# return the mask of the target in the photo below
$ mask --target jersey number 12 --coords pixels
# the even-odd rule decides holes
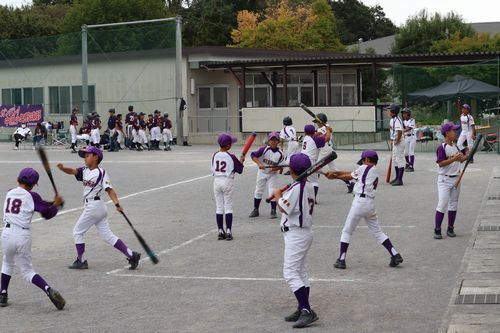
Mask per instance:
[[[226,172],[226,163],[225,161],[221,161],[217,160],[216,163],[216,172]]]

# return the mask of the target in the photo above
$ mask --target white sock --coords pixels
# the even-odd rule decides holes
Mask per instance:
[[[341,260],[345,260],[346,254],[346,252],[345,252],[343,253],[342,253],[339,259]]]
[[[231,234],[231,229],[227,229],[226,232],[226,233]]]
[[[398,253],[394,247],[392,247],[391,250],[392,255],[394,255],[398,254]]]
[[[219,229],[219,233],[224,233],[224,230],[223,229]]]

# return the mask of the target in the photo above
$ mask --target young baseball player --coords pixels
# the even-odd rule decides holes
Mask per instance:
[[[309,158],[312,165],[318,161],[320,149],[325,146],[325,137],[321,135],[315,135],[316,131],[314,125],[309,124],[304,126],[304,131],[305,135],[303,140],[302,149],[302,153],[306,154]],[[314,188],[315,198],[315,203],[317,203],[316,200],[317,194],[319,190],[319,173],[310,176],[309,179]]]
[[[163,128],[162,132],[164,143],[164,151],[170,151],[171,149],[172,135],[171,128],[172,130],[172,123],[170,119],[167,117],[169,117],[168,113],[165,113],[163,118],[162,119],[162,128]]]
[[[285,127],[280,131],[280,135],[281,143],[287,142],[287,152],[286,156],[289,158],[294,154],[300,152],[300,148],[297,140],[296,129],[292,126],[293,122],[291,117],[288,116],[283,119],[283,124]]]
[[[116,134],[116,146],[114,151],[118,151],[122,149],[121,144],[121,143],[123,140],[124,134],[123,129],[122,114],[118,114],[116,117],[116,128],[115,126],[116,131],[115,136]]]
[[[126,256],[130,265],[129,269],[134,270],[138,265],[141,254],[131,250],[116,236],[111,231],[108,223],[106,203],[101,198],[103,190],[108,193],[118,212],[124,211],[120,204],[116,193],[111,185],[108,173],[103,169],[98,166],[103,158],[102,150],[91,146],[78,152],[79,156],[85,159],[85,167],[75,168],[66,167],[60,163],[56,166],[67,174],[74,175],[77,181],[82,181],[84,188],[83,192],[84,210],[82,214],[74,227],[73,234],[75,242],[77,257],[73,264],[68,268],[73,269],[88,269],[88,263],[85,257],[85,247],[84,238],[85,234],[92,226],[96,227],[98,233],[104,241],[113,246]]]
[[[109,115],[108,120],[107,126],[108,124],[109,138],[110,139],[109,146],[109,152],[113,152],[118,151],[117,146],[118,145],[117,141],[117,137],[116,128],[117,118],[115,114],[115,110],[116,109],[112,108],[108,110]]]
[[[347,171],[327,172],[327,178],[332,179],[352,180],[356,181],[354,188],[354,198],[341,235],[340,244],[340,254],[334,265],[335,268],[346,269],[346,254],[353,233],[361,219],[365,220],[375,239],[385,247],[391,256],[389,266],[395,267],[402,263],[403,259],[393,246],[389,238],[381,230],[376,212],[374,200],[379,179],[376,167],[378,160],[378,156],[376,152],[372,150],[366,150],[361,153],[361,158],[358,162],[359,168],[353,172]]]
[[[50,287],[48,283],[38,274],[32,269],[32,259],[31,248],[32,240],[31,235],[32,219],[34,212],[38,212],[46,219],[50,219],[56,215],[60,206],[63,201],[62,197],[57,194],[52,202],[44,201],[37,192],[32,192],[33,187],[38,183],[39,175],[36,170],[29,168],[23,168],[17,178],[18,186],[7,193],[4,204],[4,228],[2,234],[2,244],[3,260],[1,272],[0,289],[0,306],[4,307],[8,305],[8,290],[10,279],[14,272],[14,268],[16,262],[25,280],[32,283],[41,289],[50,299],[57,309],[62,310],[65,305],[65,300],[58,291]]]
[[[77,143],[77,133],[78,119],[77,117],[78,107],[76,107],[72,109],[72,111],[70,119],[70,129],[71,141],[71,145],[70,150],[71,148],[71,153],[77,153],[76,148],[75,150]]]
[[[285,321],[290,322],[295,322],[293,328],[303,328],[318,320],[318,317],[309,304],[310,284],[308,277],[306,266],[306,258],[313,241],[312,222],[312,216],[315,198],[313,185],[304,178],[302,181],[293,183],[284,193],[279,189],[274,192],[274,197],[278,202],[279,209],[282,213],[280,225],[283,233],[285,247],[284,254],[283,276],[298,301],[298,305],[297,310],[290,315],[285,317]],[[289,162],[292,178],[294,179],[312,165],[309,157],[302,153],[292,155]]]
[[[389,124],[390,128],[390,137],[392,141],[392,162],[394,166],[396,175],[394,179],[389,183],[394,186],[399,186],[403,185],[403,175],[405,166],[404,161],[404,147],[405,149],[403,138],[403,125],[402,121],[398,116],[400,110],[400,106],[396,104],[391,104],[389,108],[388,108],[391,119]]]
[[[465,141],[467,141],[467,149],[470,149],[473,145],[476,135],[476,131],[475,126],[474,119],[472,115],[470,115],[470,106],[467,104],[463,104],[462,109],[462,115],[460,116],[461,128],[461,132],[457,144],[458,147],[464,155],[466,153],[466,149],[464,146]]]
[[[325,145],[320,148],[318,159],[321,159],[328,155],[332,152],[332,128],[327,124],[328,120],[326,114],[322,113],[318,113],[317,116],[321,123],[317,123],[317,128],[316,133],[325,137]],[[348,193],[352,193],[355,184],[348,181],[344,181],[347,187]],[[330,171],[338,171],[334,161],[332,161],[327,165]]]
[[[416,127],[415,120],[411,116],[411,110],[408,108],[403,108],[402,112],[403,120],[404,147],[404,152],[406,163],[405,171],[412,172],[414,171],[414,165],[415,157],[414,153],[416,144],[415,127]]]
[[[90,123],[91,128],[90,135],[90,144],[98,148],[100,147],[100,139],[101,139],[100,135],[101,123],[99,114],[93,111],[92,116]]]
[[[460,172],[460,164],[466,160],[467,156],[463,154],[454,142],[457,136],[456,131],[461,125],[454,125],[451,121],[441,126],[440,132],[444,137],[445,142],[438,146],[436,153],[437,157],[436,163],[438,164],[438,179],[437,183],[438,189],[438,203],[435,215],[435,220],[434,239],[442,239],[441,231],[441,227],[444,217],[446,209],[448,210],[448,224],[447,235],[450,237],[455,237],[454,224],[456,217],[458,200],[461,186],[455,187],[455,182]]]
[[[135,111],[134,113],[134,108],[132,105],[128,106],[128,112],[125,117],[126,131],[126,133],[125,146],[129,148],[129,149],[133,149],[133,141],[134,137],[133,130],[133,126],[136,115]]]
[[[234,177],[235,173],[242,174],[245,157],[242,155],[238,161],[237,157],[229,152],[232,145],[237,139],[226,133],[221,133],[218,138],[218,143],[221,149],[213,155],[212,160],[211,168],[214,179],[214,183],[213,187],[216,205],[216,220],[218,228],[218,240],[226,239],[228,241],[233,240],[232,229],[233,215],[232,198],[234,182]],[[224,230],[224,215],[226,223],[226,230]]]
[[[268,134],[268,145],[259,148],[258,150],[251,153],[252,160],[256,163],[259,168],[257,175],[256,186],[254,194],[254,207],[249,216],[251,218],[259,216],[259,208],[266,184],[268,188],[268,192],[270,195],[276,190],[277,186],[278,171],[283,169],[279,166],[285,159],[282,150],[278,147],[280,140],[279,132],[272,132]],[[271,200],[271,209],[270,218],[277,218],[276,209],[276,200]]]
[[[142,150],[142,144],[145,144],[148,150],[150,150],[150,148],[146,134],[146,130],[147,126],[145,118],[145,113],[141,112],[140,111],[138,120],[136,123],[136,130],[137,134],[136,138],[137,140],[136,142]]]
[[[156,150],[160,150],[159,145],[162,137],[161,130],[161,118],[159,109],[154,111],[153,121],[153,125],[151,129],[151,135],[153,143],[153,149]]]

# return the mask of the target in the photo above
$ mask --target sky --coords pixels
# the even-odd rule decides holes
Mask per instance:
[[[397,26],[403,25],[409,16],[414,15],[422,9],[426,8],[431,13],[437,12],[445,14],[452,10],[461,15],[467,23],[500,21],[500,1],[496,0],[404,0],[360,0],[365,4],[371,6],[378,4],[382,6],[387,17],[391,19]],[[0,0],[0,4],[8,4],[18,6],[32,2],[28,0]]]

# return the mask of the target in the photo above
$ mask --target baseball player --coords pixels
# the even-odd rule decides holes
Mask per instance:
[[[85,159],[85,167],[75,168],[66,167],[60,163],[56,166],[67,174],[74,175],[77,181],[83,181],[83,190],[84,210],[82,214],[74,227],[73,234],[75,242],[77,257],[73,264],[68,268],[73,269],[88,269],[88,263],[85,257],[85,248],[84,237],[86,232],[94,225],[98,233],[104,241],[113,246],[126,256],[130,265],[129,269],[134,270],[138,266],[141,254],[131,250],[127,247],[123,241],[113,234],[109,227],[107,215],[107,209],[104,200],[101,200],[102,191],[106,191],[114,204],[118,212],[124,211],[120,204],[116,193],[111,185],[109,176],[105,170],[99,167],[99,163],[102,161],[103,157],[102,151],[96,147],[91,146],[78,152],[79,156]]]
[[[50,219],[56,215],[63,201],[62,197],[57,194],[52,202],[43,201],[38,193],[32,191],[33,187],[38,183],[39,175],[36,170],[29,168],[23,168],[17,178],[18,186],[7,193],[4,204],[4,218],[3,216],[4,228],[2,234],[2,244],[3,260],[1,272],[0,287],[0,306],[4,307],[8,305],[8,290],[10,279],[14,272],[14,268],[16,262],[25,280],[32,283],[41,289],[50,299],[57,309],[62,310],[65,305],[65,300],[58,291],[50,287],[48,283],[38,274],[32,269],[32,257],[31,248],[32,240],[31,235],[32,219],[34,212],[38,212],[46,219]]]
[[[148,149],[149,150],[151,149],[150,148],[146,134],[147,123],[146,122],[144,118],[145,114],[146,113],[141,112],[139,115],[138,123],[138,126],[136,126],[137,136],[139,145],[145,144]]]
[[[107,112],[109,112],[109,116],[107,125],[108,125],[110,143],[109,141],[109,152],[113,152],[118,151],[117,147],[116,146],[118,145],[117,140],[116,125],[117,119],[115,114],[115,110],[116,109],[112,108]]]
[[[436,153],[437,157],[436,161],[438,165],[438,179],[437,183],[438,189],[438,204],[436,209],[435,220],[434,239],[442,239],[441,226],[447,208],[448,212],[448,224],[447,235],[450,237],[456,237],[454,230],[454,224],[456,217],[458,201],[461,186],[455,187],[454,183],[460,172],[460,164],[467,159],[467,155],[464,155],[454,142],[457,136],[456,131],[461,125],[454,125],[451,121],[441,126],[440,130],[445,142],[438,146]]]
[[[251,158],[259,167],[257,174],[256,186],[254,194],[254,208],[248,217],[259,217],[259,208],[266,184],[268,188],[268,193],[271,195],[277,188],[278,171],[283,169],[279,166],[285,159],[282,150],[278,147],[280,140],[279,132],[272,132],[268,134],[268,145],[259,148],[258,150],[251,153]],[[271,200],[271,209],[270,218],[277,218],[276,209],[276,200]]]
[[[101,137],[100,136],[100,132],[101,124],[100,117],[96,112],[92,112],[92,117],[90,121],[90,125],[91,129],[90,134],[90,144],[98,148],[100,147],[100,141]]]
[[[77,115],[78,111],[78,107],[76,107],[72,109],[72,111],[70,119],[70,129],[69,127],[71,138],[71,145],[70,150],[71,148],[71,153],[77,153],[76,149],[75,149],[77,145],[77,132],[78,120]]]
[[[172,126],[172,122],[171,121],[168,117],[169,117],[168,113],[165,113],[163,118],[162,121],[162,126],[163,130],[162,131],[164,143],[164,151],[171,151],[172,134],[171,130]]]
[[[136,118],[136,113],[134,112],[134,108],[131,104],[129,107],[128,105],[128,112],[125,117],[126,131],[126,137],[125,144],[129,149],[133,149],[134,148],[132,142],[135,135],[133,135],[133,125],[134,121]]]
[[[122,114],[118,114],[116,117],[116,134],[115,132],[116,138],[116,144],[115,151],[122,150],[121,143],[123,140],[124,134],[123,129]]]
[[[396,174],[395,178],[389,183],[394,186],[399,186],[403,185],[403,175],[405,166],[404,161],[404,149],[405,147],[403,139],[403,125],[402,121],[398,116],[400,110],[400,106],[396,104],[391,104],[389,108],[388,108],[391,119],[389,124],[390,130],[390,137],[392,141],[392,162],[394,166]]]
[[[162,121],[161,120],[160,112],[159,110],[155,110],[152,122],[153,122],[150,132],[151,136],[151,139],[153,142],[152,146],[154,150],[160,150],[159,145],[162,138],[161,129],[161,125]]]
[[[291,117],[288,116],[283,119],[283,124],[285,127],[280,131],[280,135],[281,143],[287,142],[287,152],[286,156],[289,158],[294,154],[300,152],[300,148],[298,142],[295,128],[292,126],[293,122]],[[283,144],[282,147],[283,149]]]
[[[315,121],[317,124],[317,128],[316,133],[325,137],[325,144],[320,150],[318,159],[321,159],[328,155],[332,152],[332,143],[333,139],[332,134],[332,129],[328,123],[327,125],[328,120],[326,114],[322,113],[318,113],[317,116],[321,123]],[[348,193],[352,193],[355,184],[348,181],[344,181],[347,187]],[[327,164],[330,171],[339,171],[335,164],[334,160]]]
[[[414,153],[416,144],[415,128],[416,126],[415,119],[411,117],[411,110],[408,108],[403,108],[402,112],[403,120],[404,147],[404,153],[406,162],[405,171],[412,172],[414,171],[414,165],[415,157]]]
[[[313,185],[305,179],[301,181],[293,183],[284,193],[279,189],[274,192],[274,197],[278,202],[278,206],[282,214],[280,225],[283,233],[285,247],[284,254],[283,276],[298,301],[298,305],[297,310],[290,315],[285,317],[285,321],[290,322],[295,322],[293,328],[303,328],[318,320],[318,316],[311,308],[309,303],[310,285],[306,268],[306,258],[313,241],[312,222],[312,216],[314,205],[315,197]],[[307,155],[300,153],[292,155],[289,163],[292,177],[294,180],[304,171],[311,166],[311,160]]]
[[[395,267],[402,263],[403,259],[393,246],[389,238],[381,230],[376,212],[374,200],[379,179],[376,167],[378,160],[378,156],[376,152],[372,150],[366,150],[361,153],[361,158],[358,162],[359,168],[353,172],[347,171],[327,172],[327,178],[332,179],[355,180],[354,193],[354,198],[341,235],[340,244],[340,254],[334,265],[335,268],[346,269],[346,262],[345,260],[348,247],[350,243],[351,237],[359,222],[363,218],[366,222],[375,239],[385,247],[391,256],[389,266]]]
[[[475,126],[474,119],[472,115],[470,115],[470,106],[467,104],[463,104],[462,109],[462,115],[460,116],[461,128],[461,132],[457,144],[458,147],[464,155],[466,153],[466,149],[464,146],[465,141],[467,141],[467,149],[470,149],[473,145],[476,135],[476,131]],[[469,162],[473,162],[472,160]]]
[[[304,137],[302,145],[302,153],[306,154],[309,158],[312,165],[318,161],[319,157],[320,148],[325,147],[325,137],[322,135],[315,135],[316,131],[314,125],[309,124],[304,126]],[[316,199],[319,188],[319,174],[310,175],[309,180],[313,186],[315,195],[315,203],[317,203]]]
[[[211,168],[214,179],[214,183],[213,187],[216,205],[216,220],[218,228],[218,240],[225,240],[229,241],[233,240],[232,229],[233,215],[232,198],[234,182],[234,177],[235,173],[242,174],[245,157],[241,156],[239,161],[237,157],[229,152],[232,145],[237,139],[226,133],[221,133],[218,138],[218,143],[221,149],[213,155],[212,160]],[[224,230],[224,215],[226,223],[226,230]]]

